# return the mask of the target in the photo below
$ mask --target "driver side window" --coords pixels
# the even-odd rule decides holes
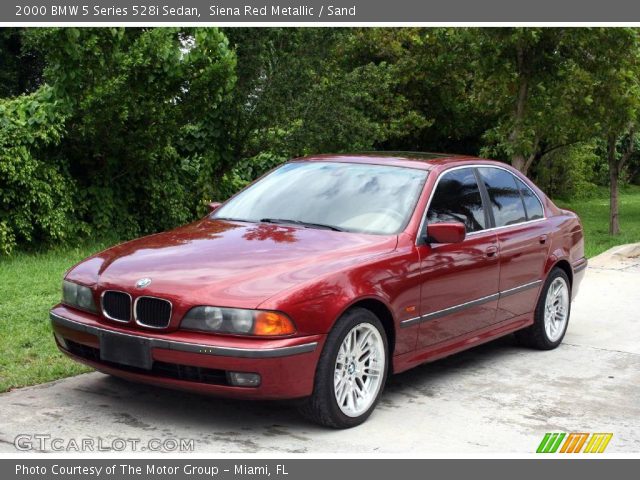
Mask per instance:
[[[473,169],[469,168],[463,168],[444,173],[437,185],[427,212],[427,224],[447,222],[459,222],[464,224],[468,233],[479,231],[485,229],[487,224],[481,195]]]

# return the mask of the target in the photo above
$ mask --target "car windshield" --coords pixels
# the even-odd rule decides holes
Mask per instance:
[[[313,161],[288,163],[270,173],[234,197],[212,214],[213,218],[252,222],[295,224],[312,228],[323,228],[373,234],[396,234],[404,228],[415,206],[427,176],[427,171],[418,169],[379,165]]]

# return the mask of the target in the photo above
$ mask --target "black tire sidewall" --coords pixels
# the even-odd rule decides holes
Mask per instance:
[[[571,310],[571,283],[566,273],[559,268],[554,268],[548,276],[540,295],[535,313],[535,326],[538,330],[538,334],[542,340],[546,349],[552,349],[561,344],[568,328]],[[556,341],[552,341],[548,338],[545,326],[544,313],[546,300],[549,289],[554,280],[560,276],[566,283],[568,289],[569,299],[567,310],[567,320],[561,336]]]
[[[317,401],[326,408],[336,428],[349,428],[363,423],[371,414],[378,402],[385,385],[389,367],[389,355],[388,342],[384,327],[375,314],[368,310],[361,308],[355,308],[345,313],[337,322],[327,338],[318,366],[314,391],[314,396],[318,396]],[[340,346],[348,333],[357,325],[367,323],[372,325],[379,331],[384,345],[385,361],[384,370],[382,374],[381,384],[376,398],[368,409],[362,414],[357,417],[350,417],[342,412],[335,397],[334,386],[334,378],[335,364]]]

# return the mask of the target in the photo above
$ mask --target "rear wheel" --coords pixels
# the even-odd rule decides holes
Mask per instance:
[[[380,321],[371,311],[356,307],[344,314],[338,321],[330,333],[318,363],[313,394],[301,408],[302,413],[311,420],[322,425],[334,428],[349,428],[363,423],[375,408],[385,384],[388,366],[388,350],[386,334]]]
[[[559,268],[554,268],[549,274],[541,293],[534,315],[534,324],[527,328],[516,332],[516,336],[521,343],[527,346],[543,350],[555,349],[563,340],[569,322],[571,297],[570,283],[567,274]]]

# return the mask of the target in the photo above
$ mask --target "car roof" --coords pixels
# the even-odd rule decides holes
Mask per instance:
[[[478,163],[491,165],[491,164],[504,166],[504,163],[466,155],[440,153],[420,152],[392,151],[381,151],[377,152],[364,152],[337,154],[330,154],[312,155],[294,159],[293,162],[315,161],[385,165],[420,169],[427,170],[444,168],[461,165],[468,163],[478,164]]]

